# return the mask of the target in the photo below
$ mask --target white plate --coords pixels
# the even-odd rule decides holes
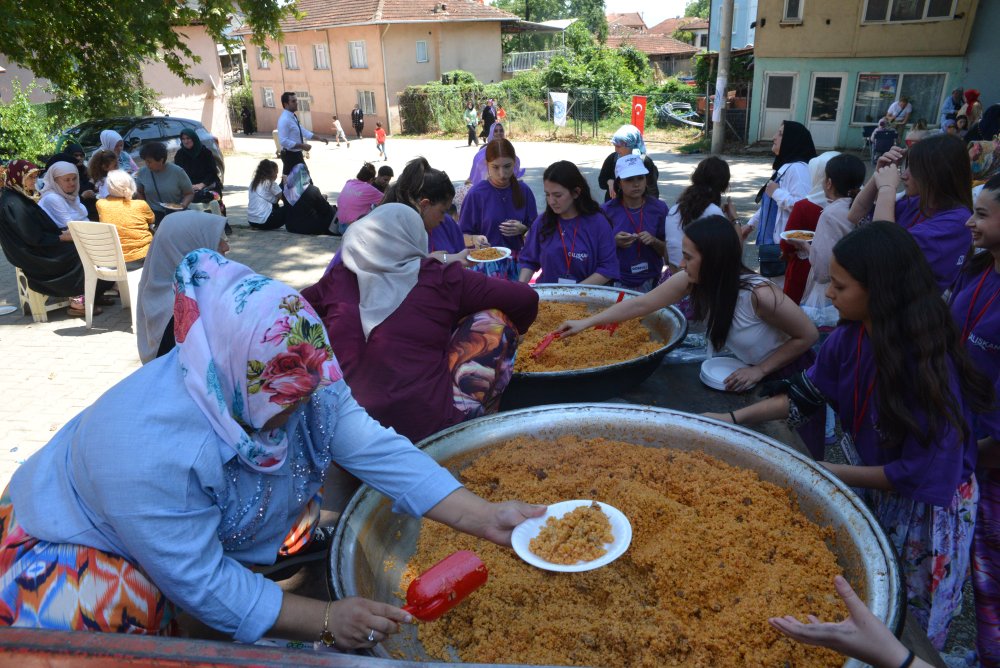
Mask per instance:
[[[514,550],[526,563],[541,569],[559,572],[579,572],[591,570],[607,565],[622,555],[630,545],[632,534],[631,524],[624,514],[612,506],[597,501],[601,509],[607,516],[611,525],[613,542],[604,546],[607,551],[604,555],[595,560],[566,565],[548,562],[531,552],[529,547],[530,541],[538,535],[549,517],[562,518],[565,514],[578,507],[592,505],[592,500],[571,500],[550,505],[543,516],[526,520],[513,529],[512,536],[512,545]]]
[[[727,377],[735,371],[748,366],[739,360],[731,357],[714,357],[705,360],[701,366],[700,377],[703,383],[712,388],[717,390],[726,391],[725,381]]]
[[[801,239],[798,241],[804,241],[811,244],[814,237],[816,233],[806,230],[791,230],[780,233],[780,238],[787,241],[792,241],[790,235],[796,232],[803,233],[807,233],[810,235],[809,239]]]
[[[184,207],[178,204],[159,202],[160,206],[165,209],[171,211],[180,211],[184,210]]]
[[[18,310],[18,307],[11,305],[0,305],[0,315],[6,315],[14,313]]]
[[[481,263],[485,263],[496,262],[510,257],[512,252],[510,248],[504,247],[491,247],[500,252],[504,255],[499,258],[488,260],[482,260],[476,259],[471,256],[472,251],[471,250],[468,259],[470,262]]]

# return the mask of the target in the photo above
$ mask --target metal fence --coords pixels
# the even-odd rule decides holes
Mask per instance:
[[[503,71],[509,73],[532,70],[539,64],[546,64],[556,56],[565,54],[565,49],[558,49],[556,50],[520,52],[515,52],[504,55],[502,67]]]

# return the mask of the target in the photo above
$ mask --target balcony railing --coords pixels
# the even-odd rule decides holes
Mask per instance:
[[[540,63],[548,63],[553,57],[564,54],[564,49],[542,51],[516,52],[506,54],[503,59],[503,71],[508,73],[522,71],[530,70]]]

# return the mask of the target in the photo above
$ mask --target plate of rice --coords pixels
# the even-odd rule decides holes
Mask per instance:
[[[540,569],[559,572],[579,572],[593,570],[609,564],[626,552],[632,540],[632,527],[626,516],[613,506],[593,500],[572,500],[549,505],[544,515],[524,521],[513,530],[511,539],[514,551],[527,563]]]
[[[495,262],[505,259],[511,255],[511,249],[504,247],[488,247],[469,251],[468,256],[468,260],[472,262],[483,263]]]

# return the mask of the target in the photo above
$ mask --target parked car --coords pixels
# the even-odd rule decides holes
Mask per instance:
[[[157,141],[164,143],[168,151],[168,160],[173,161],[174,156],[180,147],[180,132],[186,128],[195,130],[203,145],[212,152],[220,173],[220,178],[224,184],[225,164],[217,139],[209,133],[202,123],[194,120],[169,116],[157,116],[137,117],[133,116],[91,120],[77,125],[63,132],[59,146],[71,137],[84,148],[88,159],[100,146],[100,133],[108,129],[115,130],[123,137],[125,148],[140,167],[144,164],[139,156],[142,146],[147,143]]]

